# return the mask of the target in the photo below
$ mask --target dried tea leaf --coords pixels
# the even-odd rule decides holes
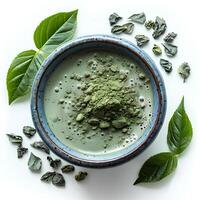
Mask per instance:
[[[146,20],[146,16],[144,12],[140,13],[131,15],[128,19],[132,20],[132,21],[140,24],[144,24]]]
[[[118,34],[124,33],[131,34],[133,32],[134,24],[132,23],[125,23],[127,24],[119,25],[114,25],[111,30],[112,33],[115,34],[120,35]]]
[[[172,41],[176,38],[177,34],[173,32],[170,33],[169,33],[164,37],[164,41],[167,42],[174,42]]]
[[[34,128],[30,126],[24,126],[23,128],[23,132],[26,136],[30,138],[34,136],[36,132],[35,128]]]
[[[62,173],[66,173],[73,172],[75,169],[76,168],[72,165],[66,165],[61,168]]]
[[[43,174],[40,180],[44,182],[48,182],[52,181],[53,178],[56,173],[57,172],[45,172],[47,173]]]
[[[121,17],[116,13],[114,13],[109,16],[109,21],[111,26],[115,24],[121,19],[123,18]]]
[[[9,136],[9,141],[14,144],[21,145],[23,141],[23,138],[21,136],[13,134],[7,134],[8,138]]]
[[[119,34],[123,33],[126,29],[127,28],[122,26],[124,25],[120,26],[122,25],[114,25],[111,30],[111,33],[119,35]]]
[[[172,71],[172,63],[167,60],[163,59],[160,59],[160,64],[168,74],[169,73]]]
[[[167,27],[166,23],[164,19],[157,16],[156,18],[154,28],[153,26],[154,31],[152,35],[154,39],[158,38],[160,36],[165,32]]]
[[[41,141],[39,141],[32,143],[31,146],[46,153],[49,154],[50,154],[50,150],[49,149],[45,143]]]
[[[141,47],[148,43],[149,42],[149,38],[147,36],[143,35],[136,35],[135,37],[137,44],[137,46]]]
[[[75,174],[75,180],[77,181],[81,181],[85,179],[88,174],[89,173],[80,171],[76,176]]]
[[[172,57],[176,55],[178,51],[178,47],[172,44],[166,43],[163,44],[162,42],[162,44],[164,47],[165,52],[167,56]]]
[[[21,146],[20,145],[17,149],[17,154],[18,158],[22,158],[24,154],[26,154],[28,152],[28,148],[25,148]]]
[[[183,79],[184,81],[185,82],[188,77],[189,77],[191,69],[188,63],[186,62],[185,62],[181,64],[178,69],[178,72]]]
[[[124,33],[129,34],[131,34],[133,32],[134,24],[132,23],[127,23],[122,26],[126,27],[126,31],[125,29]]]
[[[145,26],[148,30],[153,29],[154,29],[155,25],[155,22],[151,20],[150,20],[146,22],[145,25]]]
[[[40,172],[42,166],[42,162],[40,158],[36,156],[35,156],[32,152],[28,161],[28,166],[31,171],[36,172]]]
[[[156,55],[161,55],[162,53],[162,49],[160,48],[161,47],[155,44],[154,45],[152,49],[153,53]]]
[[[56,186],[65,186],[65,180],[62,174],[58,173],[55,173],[55,174],[52,179],[52,183]]]
[[[61,165],[61,161],[62,160],[58,159],[53,160],[52,157],[48,156],[47,155],[47,160],[48,160],[51,167],[55,169],[56,169]]]

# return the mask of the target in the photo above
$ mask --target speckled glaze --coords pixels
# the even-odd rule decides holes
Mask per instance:
[[[32,90],[31,105],[32,118],[35,126],[40,136],[53,152],[65,160],[80,166],[98,168],[115,166],[123,163],[138,155],[151,144],[159,132],[164,120],[166,111],[166,93],[163,80],[153,60],[142,50],[127,40],[116,37],[105,35],[92,35],[90,36],[81,37],[69,43],[67,43],[57,49],[45,60],[37,74],[34,83]],[[148,128],[145,130],[143,135],[133,144],[117,152],[101,156],[89,155],[78,152],[66,146],[60,141],[57,138],[48,125],[44,111],[43,104],[44,88],[49,76],[60,63],[70,55],[85,49],[108,49],[126,55],[131,56],[134,60],[140,64],[140,65],[149,76],[151,85],[153,89],[153,93],[154,97],[153,102],[153,115],[152,120]]]

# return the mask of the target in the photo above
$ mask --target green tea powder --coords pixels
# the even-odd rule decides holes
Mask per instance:
[[[83,126],[89,126],[102,129],[122,129],[129,126],[130,124],[138,122],[142,118],[143,114],[141,106],[135,86],[128,85],[127,80],[127,75],[119,70],[117,66],[111,64],[105,67],[101,67],[97,65],[95,61],[91,61],[89,64],[95,66],[98,70],[85,74],[81,84],[82,92],[80,96],[76,98],[75,102],[77,115],[76,116],[76,121],[85,125]]]

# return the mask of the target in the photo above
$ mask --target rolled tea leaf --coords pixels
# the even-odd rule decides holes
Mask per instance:
[[[19,146],[17,149],[17,156],[18,158],[22,158],[24,154],[26,154],[28,152],[28,148],[26,148]]]
[[[47,155],[47,160],[48,160],[51,167],[55,169],[56,169],[61,165],[61,161],[62,160],[58,159],[53,160],[52,157],[48,156]]]
[[[167,142],[170,150],[175,153],[178,154],[182,153],[188,146],[190,143],[192,139],[193,133],[192,125],[186,112],[185,113],[184,102],[184,98],[182,98],[182,100],[180,104],[174,113],[169,123],[168,130]]]
[[[126,30],[126,28],[120,25],[114,25],[111,30],[111,33],[118,35],[122,33]]]
[[[154,28],[153,26],[154,31],[152,35],[154,39],[158,38],[159,37],[163,34],[165,33],[167,26],[165,20],[157,16],[155,21]]]
[[[146,20],[146,16],[144,12],[140,13],[131,15],[128,19],[132,20],[132,21],[140,24],[144,24]]]
[[[150,20],[146,22],[145,25],[145,26],[148,30],[153,29],[154,29],[155,25],[155,22],[151,20]]]
[[[169,33],[164,37],[164,41],[168,43],[171,42],[173,42],[177,35],[176,33],[172,32],[170,33]]]
[[[162,53],[162,49],[160,48],[161,47],[155,44],[154,45],[152,49],[153,53],[156,55],[161,55]]]
[[[23,142],[23,138],[21,136],[13,134],[7,134],[8,138],[9,136],[9,141],[14,144],[16,144],[20,146],[21,146],[22,142]]]
[[[28,166],[31,171],[36,172],[40,172],[42,166],[42,162],[40,158],[36,156],[35,156],[32,152],[28,161]]]
[[[111,26],[115,24],[121,19],[123,18],[121,17],[116,13],[114,13],[110,15],[109,18],[109,22]]]
[[[141,47],[148,43],[149,42],[149,38],[147,36],[143,35],[136,35],[135,37],[137,44],[137,46]]]
[[[178,50],[178,47],[172,44],[168,43],[164,43],[164,45],[162,42],[162,44],[164,47],[165,52],[167,56],[172,57],[173,57],[177,54]]]
[[[23,132],[26,136],[30,138],[34,136],[36,132],[36,129],[30,126],[24,126],[23,128]]]
[[[125,29],[124,33],[129,34],[131,34],[133,32],[134,24],[132,23],[127,23],[122,26],[126,27],[126,31]]]
[[[172,63],[167,60],[163,59],[160,59],[160,64],[168,74],[169,73],[172,71]]]
[[[160,153],[155,155],[151,157],[145,162],[140,170],[137,180],[134,183],[134,185],[141,183],[143,183],[156,182],[161,180],[172,173],[173,172],[174,172],[177,166],[177,162],[178,162],[177,158],[175,154],[170,152],[163,152],[165,153]]]
[[[85,179],[88,174],[89,173],[81,171],[76,175],[75,176],[75,180],[77,181],[81,181]]]
[[[191,69],[188,63],[186,62],[185,62],[181,64],[178,69],[178,72],[183,79],[184,83],[188,77],[189,77]]]
[[[45,172],[47,173],[43,174],[40,180],[44,182],[48,182],[52,181],[53,177],[56,173],[57,172]]]
[[[44,142],[40,141],[38,141],[33,143],[30,145],[34,148],[44,152],[48,154],[50,154],[50,150],[49,149]]]
[[[122,33],[131,34],[133,32],[134,24],[132,23],[125,23],[127,24],[119,25],[114,25],[111,30],[111,31],[113,34],[117,34],[118,35]]]
[[[72,165],[66,165],[61,168],[62,173],[66,173],[73,172],[75,169],[76,168]]]
[[[52,179],[52,183],[56,186],[65,186],[65,180],[62,174],[58,173],[55,173],[55,174]]]

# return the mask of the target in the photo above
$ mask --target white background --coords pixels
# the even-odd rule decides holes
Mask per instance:
[[[0,92],[0,191],[1,199],[8,200],[12,199],[29,200],[35,199],[84,200],[127,200],[132,199],[143,200],[149,198],[155,200],[175,200],[179,199],[184,200],[199,200],[200,160],[199,156],[200,148],[200,123],[198,123],[200,96],[199,88],[200,84],[199,44],[200,28],[199,22],[200,16],[199,6],[195,0],[185,1],[165,0],[167,1],[155,0],[123,0],[117,3],[117,0],[76,0],[34,0],[30,1],[24,0],[1,0],[0,11]],[[8,107],[8,102],[5,82],[6,78],[6,73],[11,62],[15,55],[24,50],[34,48],[33,37],[33,31],[41,20],[48,16],[57,12],[74,10],[79,8],[77,36],[98,33],[110,34],[110,27],[108,23],[108,15],[115,11],[124,17],[124,23],[131,14],[143,11],[147,14],[147,19],[154,19],[157,15],[165,18],[168,25],[168,31],[173,31],[179,34],[175,41],[179,47],[179,51],[176,57],[171,59],[173,63],[174,67],[172,74],[168,75],[158,66],[165,80],[168,97],[168,107],[165,122],[158,136],[153,144],[141,155],[127,163],[120,166],[108,169],[87,169],[89,176],[84,182],[80,183],[75,182],[72,175],[66,175],[66,188],[58,188],[51,185],[39,182],[41,174],[34,174],[30,172],[27,166],[28,154],[21,160],[16,158],[16,148],[9,143],[5,133],[11,133],[22,134],[22,125],[32,125],[29,100],[20,101]],[[194,134],[193,140],[190,146],[183,155],[180,156],[177,170],[173,175],[158,183],[134,186],[132,185],[143,162],[149,157],[159,152],[168,150],[166,143],[167,127],[170,118],[173,112],[178,105],[183,95],[185,96],[185,106],[189,116],[193,124]],[[177,66],[186,60],[191,65],[192,73],[185,85],[177,74]],[[135,29],[133,34],[129,36],[123,35],[121,36],[135,42],[134,35],[141,33],[151,35],[143,26],[135,24]],[[28,148],[32,151],[44,159],[43,173],[49,170],[46,160],[46,155],[35,150]],[[159,59],[152,54],[151,48],[154,43],[152,36],[151,41],[144,49],[155,60],[157,64]],[[36,136],[30,140],[25,138],[24,145],[29,147],[29,143],[40,138]],[[161,43],[158,39],[157,44]]]

